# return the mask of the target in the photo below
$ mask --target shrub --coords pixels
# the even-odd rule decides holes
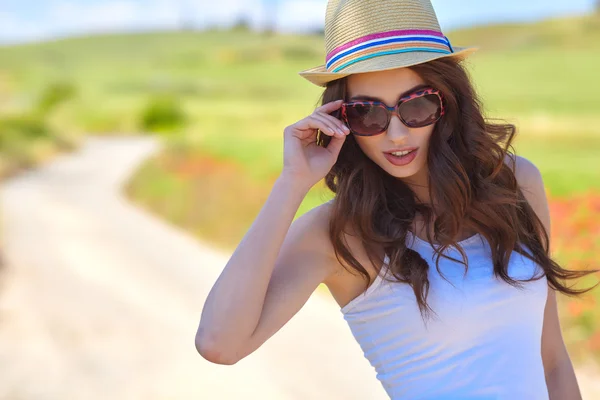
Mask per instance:
[[[72,98],[76,92],[75,86],[67,82],[58,82],[49,85],[45,88],[41,95],[36,108],[38,113],[45,116],[60,104]]]
[[[141,113],[140,124],[143,130],[154,132],[170,132],[181,129],[185,124],[187,119],[184,111],[180,104],[175,97],[166,95],[160,95],[150,99],[144,108]]]
[[[50,137],[51,133],[45,121],[37,116],[30,114],[23,114],[21,115],[11,116],[0,120],[0,150],[6,146],[6,143],[16,137],[29,141],[37,139]]]

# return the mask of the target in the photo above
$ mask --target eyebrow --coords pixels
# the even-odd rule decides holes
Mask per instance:
[[[383,100],[377,97],[365,95],[358,95],[351,97],[349,101],[359,100],[372,101],[377,101],[385,103]],[[400,94],[400,95],[397,101],[401,98],[415,91],[429,87],[427,84],[422,84],[414,87]]]

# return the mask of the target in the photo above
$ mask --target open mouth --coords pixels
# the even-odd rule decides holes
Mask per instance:
[[[401,166],[406,165],[412,162],[416,157],[418,150],[418,148],[408,151],[397,152],[389,153],[384,153],[384,155],[389,162],[397,166]]]

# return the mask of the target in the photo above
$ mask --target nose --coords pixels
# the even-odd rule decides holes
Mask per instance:
[[[397,114],[394,114],[391,118],[387,131],[387,135],[392,141],[400,143],[405,140],[409,135],[409,128],[405,125],[402,122]]]

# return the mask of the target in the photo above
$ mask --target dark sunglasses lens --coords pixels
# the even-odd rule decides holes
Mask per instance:
[[[399,111],[400,114],[408,126],[413,127],[422,127],[430,125],[436,122],[440,118],[441,112],[441,102],[439,97],[435,94],[432,94],[412,99],[401,104]]]
[[[356,104],[354,105],[349,105],[346,109],[346,113],[349,127],[354,133],[367,136],[376,135],[383,132],[387,124],[387,113],[385,108],[381,106],[365,104],[366,105]]]

